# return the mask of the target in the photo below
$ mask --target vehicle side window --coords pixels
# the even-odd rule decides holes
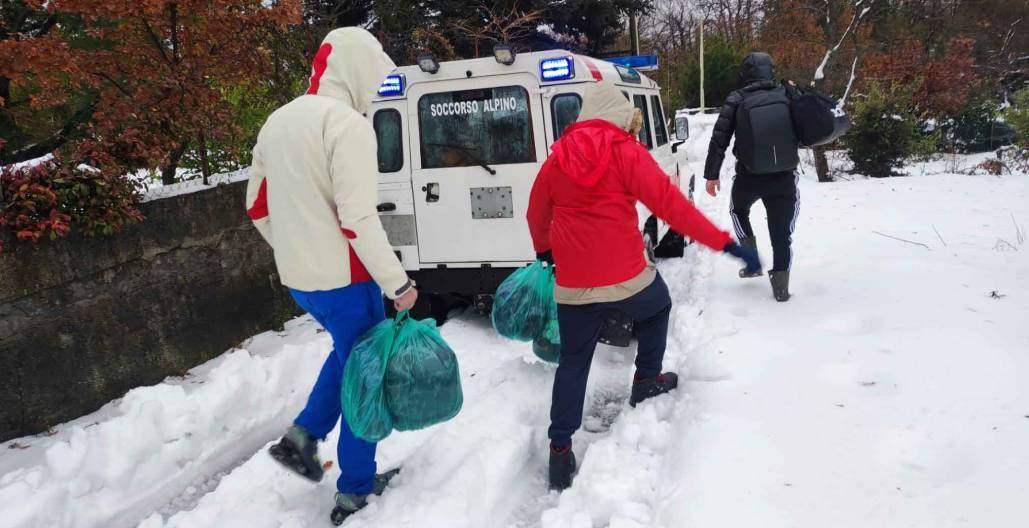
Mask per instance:
[[[391,173],[400,171],[404,165],[402,122],[400,112],[394,109],[384,109],[376,112],[373,117],[373,127],[376,135],[377,147],[378,169],[380,173]]]
[[[432,93],[422,96],[417,103],[420,135],[421,168],[426,169],[526,163],[536,162],[536,151],[527,89],[521,86],[500,87]]]
[[[649,151],[653,148],[650,131],[650,116],[648,112],[647,105],[646,96],[633,94],[633,105],[640,110],[643,120],[643,125],[639,133],[639,141],[645,145]]]
[[[558,95],[552,99],[551,103],[554,138],[555,142],[562,135],[564,130],[571,124],[575,122],[581,109],[582,99],[578,94],[568,93]]]
[[[654,94],[651,98],[651,108],[653,115],[653,121],[656,140],[656,145],[661,146],[668,143],[668,136],[666,126],[666,121],[660,101],[660,97]]]

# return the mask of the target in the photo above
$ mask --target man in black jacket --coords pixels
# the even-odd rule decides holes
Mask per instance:
[[[741,244],[756,249],[756,241],[749,217],[750,208],[758,200],[763,201],[767,214],[769,234],[774,254],[774,264],[769,276],[775,298],[782,303],[789,299],[789,278],[792,256],[792,237],[799,209],[799,197],[796,171],[791,169],[768,173],[754,174],[738,159],[735,168],[736,173],[731,192],[731,216],[736,234]],[[766,53],[750,53],[744,61],[740,73],[740,88],[730,93],[722,107],[714,128],[705,165],[706,191],[714,197],[720,189],[719,174],[730,140],[737,134],[734,155],[738,155],[741,130],[737,127],[738,111],[750,97],[769,97],[769,92],[782,90],[785,98],[785,88],[774,79],[772,58]],[[755,129],[748,128],[748,145],[773,139],[757,134]],[[796,156],[796,148],[791,145],[793,152],[778,151],[780,157]],[[760,273],[750,274],[741,269],[740,278],[760,277]],[[780,127],[792,135],[792,123],[782,123]]]

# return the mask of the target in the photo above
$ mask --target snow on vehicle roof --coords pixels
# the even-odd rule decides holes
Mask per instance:
[[[652,90],[660,90],[659,84],[637,70],[620,66],[602,59],[598,59],[576,54],[563,50],[551,50],[547,51],[521,53],[516,55],[514,63],[510,65],[500,64],[493,56],[471,59],[439,62],[439,71],[433,74],[424,72],[417,65],[399,66],[391,75],[404,75],[403,93],[392,96],[379,96],[374,100],[400,99],[405,98],[409,88],[415,84],[451,80],[473,79],[520,73],[527,73],[533,75],[541,86],[546,86],[590,82],[601,80],[610,81],[619,86]],[[569,58],[573,64],[571,77],[556,80],[543,79],[541,65],[545,60]]]

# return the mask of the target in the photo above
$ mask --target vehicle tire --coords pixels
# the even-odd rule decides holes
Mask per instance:
[[[436,295],[428,293],[420,293],[415,305],[410,311],[410,317],[416,320],[420,320],[428,318],[435,318],[433,310],[433,303],[432,298]],[[389,318],[394,318],[397,312],[392,300],[385,299],[386,316]],[[437,324],[441,324],[440,321],[437,320]]]
[[[644,224],[643,233],[644,244],[648,259],[652,262],[656,262],[655,251],[658,239],[658,228],[656,216],[651,215]]]

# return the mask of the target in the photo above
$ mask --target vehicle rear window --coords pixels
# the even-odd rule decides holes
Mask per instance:
[[[552,118],[554,129],[554,140],[558,139],[566,128],[577,120],[581,107],[582,101],[580,96],[576,94],[560,94],[553,98],[551,103],[552,111]]]
[[[390,173],[400,171],[404,166],[401,116],[398,110],[392,109],[385,109],[375,112],[373,119],[373,127],[376,135],[377,145],[378,168],[380,173]]]
[[[654,94],[651,98],[651,108],[653,115],[654,128],[657,146],[661,146],[668,143],[668,136],[666,126],[666,121],[660,101],[660,97]]]
[[[501,87],[436,93],[423,95],[418,102],[420,137],[421,167],[425,169],[469,166],[531,163],[537,161],[527,89],[520,86]]]
[[[643,118],[643,125],[638,136],[640,142],[644,144],[647,148],[649,150],[653,148],[650,131],[650,118],[647,107],[646,96],[642,95],[633,95],[633,105],[640,110]]]

